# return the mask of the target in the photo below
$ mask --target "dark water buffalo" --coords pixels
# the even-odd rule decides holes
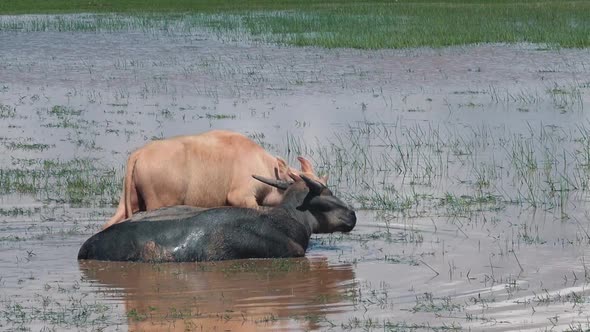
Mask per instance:
[[[167,217],[158,216],[155,212],[153,219],[148,216],[137,222],[128,221],[114,225],[94,235],[84,243],[79,252],[78,259],[89,259],[115,261],[173,262],[226,260],[231,259],[292,257],[304,256],[312,233],[350,232],[356,224],[356,214],[349,206],[333,195],[325,185],[302,174],[293,183],[256,177],[259,180],[277,188],[286,189],[283,200],[278,206],[265,210],[231,207],[223,207],[191,212],[184,207],[178,217],[173,215],[174,209],[166,209]]]

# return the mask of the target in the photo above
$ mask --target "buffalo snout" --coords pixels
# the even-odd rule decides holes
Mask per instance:
[[[342,226],[340,227],[340,231],[343,232],[349,232],[353,230],[356,224],[357,219],[356,214],[354,210],[349,210],[346,216],[340,220],[342,222]]]

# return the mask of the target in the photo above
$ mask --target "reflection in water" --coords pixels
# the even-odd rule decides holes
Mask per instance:
[[[127,315],[130,330],[155,331],[165,330],[180,331],[190,330],[217,331],[237,330],[242,331],[252,331],[266,328],[279,329],[313,330],[325,325],[327,315],[343,313],[351,310],[352,301],[348,296],[356,286],[354,270],[351,265],[330,265],[325,257],[270,260],[249,260],[197,263],[150,264],[143,263],[80,261],[79,266],[85,279],[96,282],[98,287],[107,287],[106,293],[115,297],[122,297]]]

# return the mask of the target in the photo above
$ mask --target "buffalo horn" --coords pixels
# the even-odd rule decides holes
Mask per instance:
[[[263,177],[256,175],[252,175],[255,179],[264,183],[282,190],[286,190],[289,186],[291,183],[286,181],[273,179]]]
[[[312,193],[319,194],[320,194],[325,187],[323,184],[310,178],[303,174],[300,174],[300,176],[305,182],[308,187]]]

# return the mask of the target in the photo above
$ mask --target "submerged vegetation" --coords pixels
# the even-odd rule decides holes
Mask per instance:
[[[177,0],[172,1],[104,0],[87,1],[83,0],[67,1],[62,0],[36,1],[5,0],[0,3],[0,14],[57,14],[52,18],[36,16],[25,24],[15,22],[8,17],[0,18],[0,31],[16,30],[99,31],[114,31],[139,28],[152,31],[161,30],[207,28],[218,33],[234,35],[238,33],[240,39],[251,38],[273,43],[301,46],[316,46],[332,48],[344,47],[366,49],[419,47],[424,46],[442,46],[487,43],[536,43],[552,47],[590,47],[590,2],[585,1],[497,0],[448,0],[437,2],[415,0],[385,1],[354,1],[336,0],[329,1],[291,0],[223,1],[211,0],[199,1]],[[105,15],[75,17],[59,15],[73,13],[100,13]]]
[[[0,169],[0,195],[13,194],[26,194],[31,195],[44,202],[54,202],[90,206],[111,206],[115,201],[120,189],[120,179],[114,170],[99,166],[100,164],[97,160],[87,159],[76,159],[65,161],[54,159],[35,160],[25,159],[23,160],[13,160],[14,166]],[[33,149],[24,145],[23,149]]]

